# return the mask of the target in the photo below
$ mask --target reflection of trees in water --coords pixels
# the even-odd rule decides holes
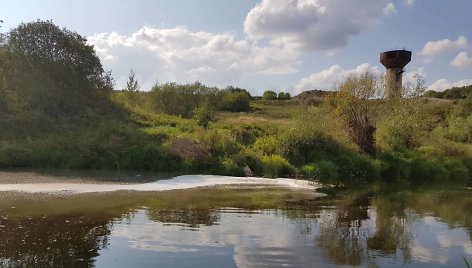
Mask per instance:
[[[395,255],[398,249],[402,252],[404,263],[410,262],[412,258],[411,245],[413,238],[411,231],[413,221],[415,217],[409,210],[405,198],[398,198],[398,196],[389,196],[385,197],[376,197],[373,202],[376,208],[375,229],[375,234],[367,240],[367,245],[370,250],[375,250],[384,255]]]
[[[0,222],[0,267],[94,267],[94,258],[98,256],[98,250],[102,248],[106,248],[110,232],[109,225],[106,220],[93,220],[82,217],[73,217],[69,216],[61,216],[34,218],[30,218],[19,220],[2,219]]]
[[[343,200],[342,204],[337,205],[334,211],[329,210],[321,215],[319,228],[320,230],[316,240],[319,246],[327,250],[328,257],[335,263],[339,265],[359,265],[367,262],[367,250],[366,241],[369,235],[369,215],[368,210],[370,203],[369,197],[358,197],[346,202]]]
[[[395,197],[391,198],[383,197],[379,197],[371,198],[370,195],[356,195],[358,196],[343,199],[337,202],[334,210],[325,211],[322,215],[320,221],[320,232],[316,239],[320,247],[325,248],[330,259],[335,263],[341,265],[356,265],[367,264],[370,266],[377,266],[375,262],[375,255],[381,255],[395,257],[399,249],[405,263],[411,261],[411,248],[412,236],[411,231],[413,218],[413,214],[408,212],[407,206],[405,200]]]
[[[182,223],[194,228],[201,225],[210,226],[215,224],[219,221],[220,217],[219,213],[212,209],[181,209],[177,210],[165,209],[157,209],[148,211],[149,217],[152,220],[161,222],[166,223]]]

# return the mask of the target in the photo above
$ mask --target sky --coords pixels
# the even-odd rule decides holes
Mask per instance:
[[[379,55],[382,51],[405,48],[413,52],[412,61],[405,68],[404,83],[415,82],[415,73],[422,76],[428,89],[442,91],[453,86],[462,86],[472,84],[472,30],[470,20],[471,0],[190,0],[20,0],[16,1],[0,0],[0,18],[3,22],[1,31],[5,32],[21,23],[37,20],[51,20],[56,24],[85,36],[89,44],[93,45],[105,68],[112,71],[117,90],[123,88],[131,68],[135,72],[142,90],[149,90],[153,84],[170,82],[187,83],[198,81],[210,86],[225,87],[230,85],[248,89],[254,95],[261,95],[265,90],[286,91],[295,95],[303,91],[312,89],[331,90],[348,75],[371,72],[381,77],[385,69],[379,62]]]

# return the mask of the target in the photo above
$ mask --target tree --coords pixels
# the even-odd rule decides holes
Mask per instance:
[[[63,68],[67,68],[100,90],[111,90],[114,86],[109,72],[105,72],[98,57],[95,52],[93,46],[86,44],[87,40],[77,33],[57,26],[50,21],[43,21],[39,20],[35,22],[23,23],[8,33],[6,44],[7,49],[11,52],[23,56],[30,62],[37,64],[57,65]]]
[[[263,93],[262,99],[267,100],[276,100],[277,98],[277,93],[273,92],[275,91],[268,90]]]
[[[278,95],[278,99],[281,100],[287,100],[291,99],[291,97],[290,93],[286,92],[280,92]]]
[[[226,92],[223,96],[221,102],[218,106],[222,110],[233,112],[248,112],[250,109],[250,97],[244,92],[240,92],[234,91],[236,92]]]
[[[137,79],[135,77],[135,73],[132,68],[131,70],[130,68],[130,73],[129,73],[127,82],[125,90],[129,92],[136,92],[140,90],[140,86]]]
[[[193,112],[194,116],[194,118],[197,122],[197,124],[201,126],[205,129],[207,129],[210,122],[214,121],[216,117],[216,114],[214,106],[208,101],[204,101],[204,102],[195,108]]]
[[[29,23],[24,23],[7,33],[4,43],[0,47],[0,71],[1,91],[10,97],[9,105],[19,111],[29,113],[23,116],[37,122],[36,117],[53,118],[75,115],[86,109],[106,109],[110,103],[107,95],[112,91],[113,83],[110,73],[104,71],[100,61],[92,47],[86,44],[86,40],[78,34],[58,27],[51,22],[38,21]]]
[[[362,151],[369,154],[373,154],[376,152],[374,135],[376,130],[375,122],[377,118],[381,104],[379,98],[382,92],[380,84],[373,74],[369,73],[361,75],[351,75],[342,83],[338,86],[336,94],[331,96],[328,101],[334,108],[335,115],[343,122],[352,141],[357,144]]]

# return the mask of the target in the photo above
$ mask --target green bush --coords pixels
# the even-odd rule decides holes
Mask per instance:
[[[301,167],[300,171],[305,179],[318,179],[319,177],[319,167],[316,165],[312,163],[313,164],[307,164]]]
[[[277,93],[273,91],[269,90],[263,93],[262,99],[265,100],[276,100],[277,98]]]
[[[318,179],[322,180],[323,181],[331,181],[335,179],[338,179],[339,177],[338,171],[339,169],[336,164],[330,161],[326,160],[322,160],[322,161],[317,162],[318,172]]]
[[[250,96],[245,92],[228,92],[223,95],[221,102],[218,106],[219,109],[224,111],[237,112],[246,112],[250,111]]]
[[[286,132],[281,136],[281,141],[280,148],[282,155],[292,163],[298,166],[311,162],[316,162],[317,160],[330,159],[336,158],[343,150],[333,139],[318,131],[309,129],[293,129]]]
[[[266,156],[262,157],[263,171],[264,178],[265,177],[272,178],[276,178],[280,176],[288,176],[292,174],[293,168],[288,161],[281,156],[277,155],[272,155],[270,156]]]
[[[244,171],[242,167],[238,165],[236,161],[235,160],[231,158],[225,157],[219,163],[218,168],[216,171],[217,174],[219,174],[227,176],[245,176]]]
[[[254,144],[253,146],[254,150],[258,151],[264,155],[271,155],[275,154],[280,151],[280,142],[276,137],[272,136],[265,136],[267,137],[262,137],[257,139]]]

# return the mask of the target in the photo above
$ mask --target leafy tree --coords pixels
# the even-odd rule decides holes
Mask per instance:
[[[239,92],[235,91],[237,92],[230,92],[224,93],[224,94],[222,98],[220,106],[219,104],[221,110],[233,112],[248,112],[250,109],[250,97],[246,93],[241,91]]]
[[[128,80],[127,81],[125,90],[129,92],[136,92],[140,90],[140,86],[138,81],[135,77],[135,73],[132,68],[131,70],[130,68],[130,72],[128,76]]]
[[[6,45],[8,50],[13,53],[24,56],[30,63],[39,64],[57,65],[62,68],[66,68],[72,71],[98,89],[103,90],[111,90],[113,87],[113,81],[109,73],[104,71],[100,61],[92,46],[87,44],[86,39],[77,33],[57,26],[50,21],[43,21],[39,20],[35,22],[23,23],[8,33]]]
[[[14,128],[48,129],[53,124],[42,121],[64,116],[71,116],[87,109],[105,109],[111,106],[107,95],[112,91],[113,81],[109,73],[105,72],[92,46],[87,45],[85,39],[76,33],[58,27],[51,22],[36,21],[38,22],[24,23],[7,33],[5,40],[0,47],[0,94],[8,97],[9,109],[16,116],[9,116],[10,126]],[[36,128],[36,122],[40,122],[44,127]]]
[[[267,100],[276,100],[277,98],[277,93],[273,91],[268,90],[263,93],[262,99]]]
[[[381,105],[380,101],[375,99],[379,97],[382,91],[378,81],[372,73],[366,73],[359,76],[353,75],[347,78],[344,82],[339,85],[337,93],[328,99],[330,104],[333,105],[335,114],[344,124],[352,141],[357,144],[362,151],[372,155],[376,152],[374,135],[376,130],[375,123]]]
[[[209,101],[204,101],[203,103],[195,108],[193,112],[194,119],[196,120],[198,125],[202,126],[205,129],[207,129],[210,122],[214,121],[216,117],[216,114],[214,106],[209,103]]]
[[[192,117],[193,110],[203,102],[208,100],[214,107],[218,100],[218,90],[215,88],[210,88],[203,85],[199,82],[196,82],[192,84],[185,84],[169,83],[161,85],[155,85],[151,90],[151,96],[150,101],[155,110],[163,113],[182,116],[188,118]]]
[[[287,100],[291,99],[291,97],[290,93],[286,92],[280,92],[278,95],[278,99],[281,100]]]

